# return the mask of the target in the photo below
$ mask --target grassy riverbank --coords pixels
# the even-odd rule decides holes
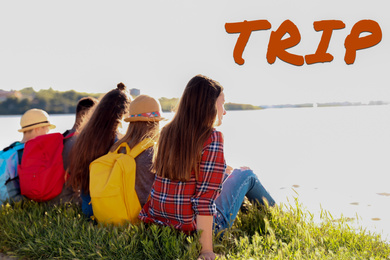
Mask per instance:
[[[146,226],[142,224],[134,226],[128,225],[121,227],[103,227],[86,220],[77,206],[71,204],[55,207],[46,206],[33,202],[18,203],[13,206],[2,206],[0,213],[0,251],[8,255],[17,256],[30,259],[94,259],[98,258],[117,259],[197,259],[200,247],[197,236],[187,236],[168,227],[161,227],[154,225]],[[314,223],[312,215],[296,202],[296,204],[259,211],[253,206],[248,204],[246,213],[240,213],[232,229],[226,232],[221,239],[215,237],[214,250],[220,255],[220,259],[390,259],[390,245],[384,242],[379,235],[370,234],[361,229],[357,231],[350,227],[344,219],[334,221],[328,213],[323,212],[321,225]]]

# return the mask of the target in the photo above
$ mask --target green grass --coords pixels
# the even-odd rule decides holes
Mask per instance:
[[[94,259],[98,258],[115,259],[196,259],[199,253],[200,247],[197,235],[189,236],[168,227],[162,227],[155,225],[127,225],[119,227],[97,225],[85,219],[77,205],[68,204],[59,206],[49,206],[27,201],[10,206],[2,206],[0,213],[0,251],[7,255],[33,259]],[[313,216],[305,210],[296,200],[295,204],[259,210],[255,206],[248,204],[245,213],[240,212],[237,219],[232,228],[214,239],[214,251],[220,255],[219,259],[390,259],[390,245],[384,242],[379,235],[372,234],[362,229],[357,231],[349,225],[345,218],[335,222],[328,213],[323,211],[321,224],[313,223]]]

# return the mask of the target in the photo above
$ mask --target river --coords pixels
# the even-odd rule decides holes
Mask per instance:
[[[270,109],[251,111],[228,111],[219,130],[224,133],[226,162],[233,167],[248,166],[255,171],[264,185],[270,192],[278,203],[292,203],[297,196],[300,203],[315,215],[315,220],[319,221],[321,209],[329,211],[336,220],[342,215],[351,219],[351,225],[362,226],[368,230],[381,234],[389,240],[390,234],[390,181],[390,106],[361,106]],[[4,147],[13,141],[20,140],[22,135],[18,132],[20,116],[1,116],[1,131],[0,146]],[[52,115],[51,120],[57,127],[53,132],[62,132],[71,127],[74,120],[74,115]],[[170,119],[173,114],[165,114]]]

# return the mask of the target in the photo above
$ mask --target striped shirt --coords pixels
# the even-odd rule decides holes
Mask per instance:
[[[195,173],[191,172],[191,177],[189,181],[176,181],[156,176],[151,192],[151,198],[145,205],[140,213],[139,218],[146,223],[155,223],[163,225],[170,225],[177,229],[188,232],[196,231],[196,215],[216,215],[215,199],[219,196],[224,178],[226,166],[223,150],[223,135],[215,129],[203,146],[202,154],[198,176],[198,180],[195,179]]]

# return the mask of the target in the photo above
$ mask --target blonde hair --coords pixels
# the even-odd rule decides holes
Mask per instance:
[[[127,131],[124,137],[119,140],[111,147],[110,151],[112,152],[116,150],[119,146],[121,144],[125,142],[130,146],[128,147],[132,148],[146,138],[150,138],[156,140],[158,139],[159,129],[159,121],[138,121],[134,122],[131,122],[128,127]]]

